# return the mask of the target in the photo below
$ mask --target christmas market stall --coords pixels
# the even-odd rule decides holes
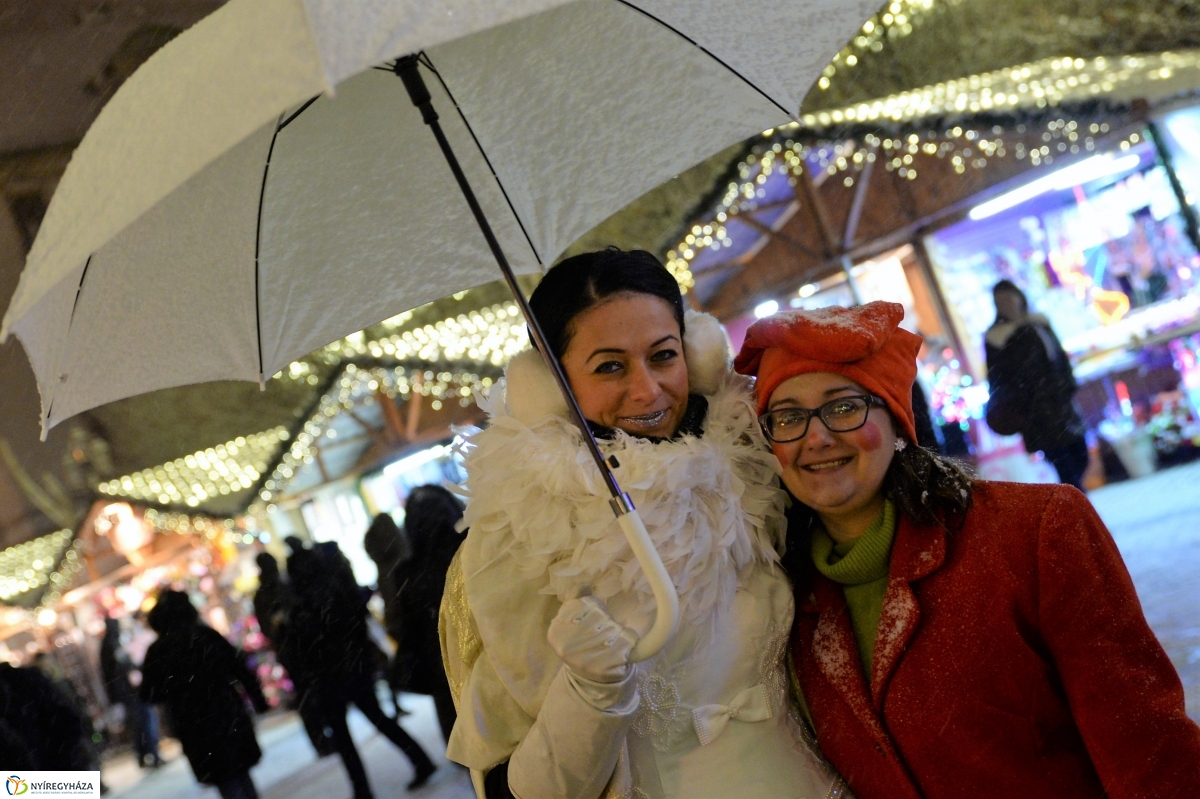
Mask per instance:
[[[1200,378],[1196,367],[1200,327],[1200,232],[1195,204],[1200,198],[1200,63],[1200,30],[1182,18],[1169,37],[1138,26],[1100,36],[1084,20],[1095,9],[1051,4],[1060,15],[1054,36],[1001,52],[1044,12],[1024,2],[1000,10],[969,2],[894,2],[871,19],[826,69],[796,122],[751,141],[666,255],[695,305],[720,316],[736,341],[752,320],[784,309],[889,299],[906,305],[906,326],[925,337],[920,379],[945,451],[974,459],[987,477],[1053,481],[1053,467],[1024,451],[1019,436],[998,436],[986,426],[984,414],[989,394],[982,338],[995,317],[990,288],[1003,278],[1017,284],[1061,338],[1081,387],[1077,396],[1093,452],[1090,483],[1133,476],[1200,455]],[[992,15],[998,44],[961,48],[963,32]],[[1104,7],[1106,17],[1126,19],[1135,3]],[[1031,56],[1026,62],[1004,61],[1014,53]]]

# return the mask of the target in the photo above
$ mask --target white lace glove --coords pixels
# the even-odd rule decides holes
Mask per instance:
[[[617,683],[625,679],[630,670],[629,656],[638,639],[637,634],[613,619],[603,601],[593,596],[585,594],[571,599],[564,603],[550,625],[547,634],[548,643],[573,676],[595,683]]]

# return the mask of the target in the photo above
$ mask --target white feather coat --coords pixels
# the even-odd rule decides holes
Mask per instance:
[[[533,724],[561,663],[546,643],[546,630],[562,601],[586,583],[621,622],[643,633],[654,617],[650,588],[610,511],[607,491],[538,354],[530,352],[517,357],[483,404],[491,416],[489,427],[471,436],[465,448],[467,506],[463,524],[471,529],[459,556],[471,638],[477,636],[483,652],[467,664],[459,656],[462,631],[443,643],[452,684],[461,683],[459,720],[447,748],[450,758],[482,772],[507,759]],[[784,494],[778,487],[777,463],[761,437],[747,380],[730,372],[728,340],[712,316],[693,314],[688,316],[685,343],[691,388],[710,402],[702,435],[655,443],[620,433],[600,446],[618,458],[617,478],[636,505],[681,599],[682,625],[675,642],[641,669],[666,673],[675,667],[670,660],[689,660],[721,630],[747,623],[734,620],[734,597],[751,571],[757,574],[753,623],[733,646],[759,650],[770,637],[781,654],[792,613],[790,590],[775,564],[785,535]],[[747,651],[751,664],[763,659],[759,651]]]

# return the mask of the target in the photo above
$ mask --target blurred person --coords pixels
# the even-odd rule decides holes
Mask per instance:
[[[438,616],[448,568],[465,535],[456,531],[455,527],[463,515],[463,504],[444,488],[433,484],[414,488],[405,502],[405,525],[402,533],[385,513],[376,518],[363,542],[380,569],[380,591],[385,603],[385,620],[388,632],[396,644],[395,683],[401,690],[429,695],[433,698],[444,737],[448,742],[456,717],[454,702],[443,664],[438,626]]]
[[[911,397],[919,338],[898,327],[904,312],[900,304],[877,302],[854,308],[780,314],[753,324],[734,366],[755,378],[759,417],[792,497],[784,563],[792,578],[798,609],[792,640],[797,675],[823,751],[860,799],[1133,799],[1137,797],[1194,797],[1200,783],[1200,729],[1187,717],[1181,680],[1144,619],[1135,589],[1110,534],[1086,498],[1073,487],[992,482],[974,479],[956,463],[918,446]]]
[[[336,753],[330,732],[326,726],[313,687],[311,670],[306,667],[303,643],[289,636],[288,611],[295,601],[290,584],[280,572],[277,559],[267,551],[256,555],[256,563],[260,571],[258,588],[253,598],[254,611],[261,631],[270,642],[279,663],[283,666],[292,682],[297,711],[309,739],[319,758]]]
[[[230,643],[216,631],[202,623],[186,593],[165,589],[148,615],[148,623],[159,636],[146,653],[139,692],[142,701],[163,705],[198,782],[216,786],[223,799],[257,799],[258,795],[249,771],[262,758],[254,727],[238,684],[259,713],[267,712],[267,704],[256,678]]]
[[[416,741],[380,708],[376,692],[376,661],[379,649],[369,640],[366,602],[369,596],[356,583],[347,560],[334,543],[326,542],[309,549],[297,544],[288,560],[288,572],[297,601],[289,615],[290,633],[309,654],[308,665],[324,722],[332,730],[332,738],[352,785],[355,799],[372,799],[373,794],[363,765],[347,726],[346,713],[352,702],[375,727],[408,757],[416,773],[407,786],[411,790],[424,785],[436,770],[436,766]]]
[[[985,335],[987,373],[991,394],[987,415],[988,424],[1001,435],[1021,434],[1028,452],[1040,452],[1055,466],[1060,482],[1082,489],[1082,478],[1088,464],[1088,452],[1083,421],[1072,400],[1078,386],[1068,357],[1045,316],[1030,312],[1026,295],[1010,280],[1001,280],[992,288],[997,318]]]
[[[159,741],[157,720],[152,705],[140,700],[131,678],[136,668],[122,645],[120,622],[114,618],[105,618],[105,634],[100,645],[100,664],[106,690],[110,703],[122,705],[125,713],[125,724],[137,754],[139,767],[156,768],[164,764],[158,749]]]
[[[16,667],[0,661],[0,757],[5,768],[57,771],[86,771],[99,770],[99,762],[91,739],[92,729],[91,722],[68,695],[41,669],[34,666]]]

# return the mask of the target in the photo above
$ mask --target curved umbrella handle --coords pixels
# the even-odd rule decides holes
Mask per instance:
[[[631,662],[639,662],[654,656],[666,645],[677,629],[680,615],[678,595],[672,582],[637,510],[630,505],[628,509],[618,515],[617,519],[630,545],[635,557],[647,576],[656,602],[656,614],[654,622],[649,631],[641,637],[633,649],[630,658]]]

